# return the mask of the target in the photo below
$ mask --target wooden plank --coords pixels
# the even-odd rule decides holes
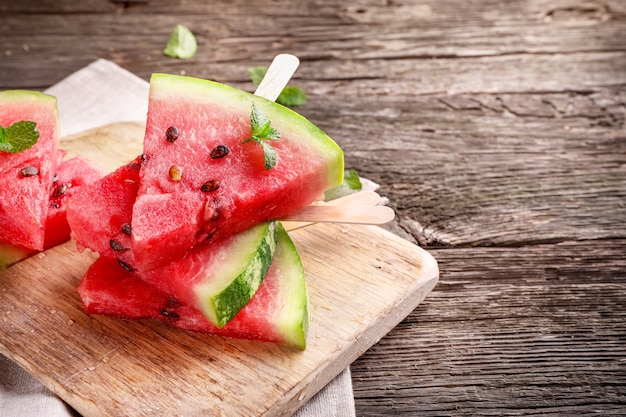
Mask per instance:
[[[346,164],[357,169],[361,174],[382,184],[381,194],[389,197],[398,214],[396,231],[405,233],[423,245],[501,245],[510,246],[575,239],[612,238],[623,237],[624,229],[614,225],[626,223],[626,187],[624,141],[625,119],[623,109],[626,91],[624,87],[588,93],[582,92],[460,95],[415,97],[401,101],[395,96],[380,98],[377,103],[354,103],[332,104],[322,112],[329,115],[319,125],[337,139],[346,152]],[[360,137],[362,132],[384,132],[384,140],[368,141]],[[308,114],[314,121],[323,117],[321,111],[311,110]]]
[[[6,58],[0,68],[0,81],[11,80],[21,87],[44,88],[58,81],[58,74],[67,74],[98,58],[108,58],[146,79],[156,70],[187,73],[220,81],[244,82],[248,65],[267,62],[268,57],[280,52],[295,52],[307,63],[296,77],[315,82],[305,86],[311,95],[324,95],[339,86],[346,96],[397,93],[403,95],[471,92],[554,91],[567,84],[572,89],[588,89],[596,85],[624,84],[625,51],[622,39],[626,23],[621,17],[626,11],[625,3],[616,1],[575,7],[567,2],[535,2],[497,7],[498,2],[483,2],[459,5],[453,2],[434,2],[398,4],[362,1],[346,6],[337,0],[318,4],[264,1],[256,3],[254,9],[237,2],[209,4],[202,2],[178,4],[154,1],[128,9],[93,12],[68,11],[76,2],[40,9],[34,5],[0,13],[4,23],[0,28],[0,50]],[[197,34],[200,52],[193,60],[183,62],[163,56],[162,51],[173,25],[183,22]],[[66,51],[68,38],[78,40],[70,59]],[[265,25],[257,25],[258,11],[263,9]],[[524,68],[523,73],[510,68]],[[54,63],[45,67],[41,62]]]
[[[406,319],[351,366],[358,416],[370,417],[390,414],[429,416],[452,415],[588,415],[591,411],[604,416],[621,415],[626,398],[626,375],[623,364],[626,328],[624,317],[626,284],[626,239],[615,239],[591,244],[587,241],[508,248],[448,248],[431,250],[441,268],[440,282],[428,298]]]
[[[412,311],[434,287],[438,279],[437,262],[422,249],[380,228],[368,226],[318,224],[290,232],[302,259],[308,283],[312,317],[307,349],[302,352],[271,344],[236,340],[182,332],[153,321],[131,322],[84,314],[75,287],[94,258],[91,253],[78,253],[70,242],[23,261],[0,273],[0,312],[0,352],[15,361],[85,416],[145,416],[172,409],[191,415],[290,415]],[[84,155],[101,140],[107,140],[106,147],[96,146],[100,162],[106,166],[115,161],[121,163],[135,155],[135,148],[117,146],[130,141],[141,141],[135,123],[102,127],[83,134],[84,142],[75,136],[62,140],[61,147]]]

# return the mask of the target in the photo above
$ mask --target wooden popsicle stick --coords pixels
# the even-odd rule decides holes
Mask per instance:
[[[391,222],[395,216],[394,210],[387,206],[358,206],[350,205],[340,206],[318,205],[316,206],[308,206],[297,212],[290,215],[286,218],[280,220],[318,223],[316,222],[335,223],[367,224],[380,225]]]
[[[316,202],[308,207],[314,207],[326,205],[327,206],[374,206],[379,204],[382,198],[376,192],[370,191],[361,191],[351,194],[326,202]],[[316,222],[306,221],[283,220],[284,225],[287,230],[294,230],[314,224]]]
[[[296,56],[289,54],[278,54],[273,60],[268,68],[264,77],[258,86],[254,94],[265,98],[272,101],[276,100],[295,72],[299,65],[299,60]]]

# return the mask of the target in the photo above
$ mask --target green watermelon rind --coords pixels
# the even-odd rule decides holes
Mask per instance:
[[[284,295],[281,299],[288,300],[281,310],[277,319],[279,331],[285,344],[304,350],[306,346],[306,342],[310,320],[309,309],[309,300],[304,268],[295,245],[281,223],[279,222],[277,250],[274,260],[277,264],[277,269],[283,272],[283,278],[280,282],[280,290]]]
[[[177,100],[181,97],[190,97],[194,101],[202,101],[206,98],[207,102],[214,102],[216,97],[219,97],[220,104],[232,109],[236,109],[244,113],[250,113],[252,102],[261,109],[271,122],[271,126],[279,131],[283,135],[296,138],[307,138],[301,145],[309,147],[312,152],[325,155],[326,159],[338,161],[326,173],[326,181],[328,190],[343,183],[344,167],[343,152],[336,142],[317,126],[303,116],[291,109],[274,102],[233,87],[213,81],[191,77],[159,73],[154,73],[150,81],[150,99],[170,99]]]
[[[0,103],[12,102],[19,99],[20,100],[32,99],[33,101],[40,102],[48,102],[56,107],[56,103],[57,101],[56,97],[48,94],[37,91],[31,90],[18,90],[7,90],[0,92]]]
[[[5,269],[18,262],[31,256],[38,251],[36,250],[21,248],[15,246],[7,243],[0,242],[0,270]]]
[[[200,309],[211,322],[220,329],[224,326],[252,299],[262,282],[273,260],[277,242],[277,222],[264,222],[234,236],[226,252],[229,258],[211,270],[210,278],[194,287],[194,292]]]

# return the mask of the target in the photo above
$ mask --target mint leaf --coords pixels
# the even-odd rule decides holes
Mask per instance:
[[[277,155],[275,149],[265,141],[268,140],[276,140],[280,138],[280,132],[270,126],[270,122],[266,115],[252,102],[252,109],[250,118],[251,122],[251,132],[252,136],[244,140],[243,143],[254,141],[262,147],[264,154],[264,162],[266,170],[272,169],[275,165],[277,161]]]
[[[259,141],[263,149],[264,155],[264,162],[266,170],[272,169],[276,165],[277,159],[277,155],[275,149],[270,145],[263,141]]]
[[[189,29],[182,25],[178,24],[175,27],[163,52],[164,54],[173,58],[186,59],[192,58],[195,54],[197,50],[197,43],[194,35]]]
[[[301,106],[307,103],[307,95],[298,87],[287,85],[276,100],[277,103],[289,107]],[[248,73],[250,78],[254,85],[258,86],[264,77],[267,71],[267,68],[263,66],[254,66],[248,68]]]
[[[40,135],[36,128],[36,123],[31,121],[19,121],[5,128],[0,127],[0,151],[11,153],[17,153],[30,148],[38,141]]]
[[[251,80],[255,86],[258,86],[264,77],[267,71],[267,68],[263,66],[255,66],[253,67],[249,67],[248,70],[249,76]]]
[[[265,114],[253,103],[252,105],[251,120],[251,128],[252,136],[261,138],[265,136],[269,133],[270,126],[270,122]]]
[[[344,172],[344,179],[343,183],[338,186],[326,191],[325,194],[325,201],[329,201],[338,198],[351,194],[362,189],[362,185],[357,171],[353,169],[346,169]]]
[[[276,101],[280,104],[285,106],[290,107],[300,106],[306,104],[307,100],[307,96],[300,88],[293,86],[287,85],[283,90],[279,96]]]

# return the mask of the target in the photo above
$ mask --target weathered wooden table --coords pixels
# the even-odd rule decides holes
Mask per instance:
[[[442,278],[433,292],[409,317],[352,365],[357,415],[624,415],[626,406],[626,2],[619,0],[527,0],[518,2],[431,0],[310,0],[210,1],[4,0],[0,2],[0,89],[43,89],[98,58],[107,58],[145,79],[154,71],[181,73],[220,81],[251,91],[247,67],[266,64],[278,52],[297,54],[303,62],[293,82],[308,92],[308,103],[298,110],[328,132],[345,149],[347,165],[379,183],[398,215],[390,229],[429,250],[439,262]],[[189,61],[173,60],[161,52],[176,23],[183,23],[197,35],[199,54]]]

